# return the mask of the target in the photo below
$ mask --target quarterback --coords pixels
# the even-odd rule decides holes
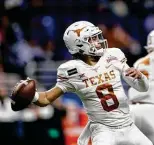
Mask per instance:
[[[43,92],[36,92],[34,98],[33,103],[39,106],[45,106],[52,103],[56,99],[62,95],[66,92],[72,92],[77,93],[81,100],[88,116],[89,120],[85,128],[81,134],[78,140],[78,145],[86,145],[91,137],[92,145],[148,145],[152,145],[152,143],[134,124],[129,112],[129,101],[124,91],[121,81],[121,75],[127,83],[132,87],[141,92],[145,92],[149,89],[149,84],[147,78],[141,72],[134,68],[129,67],[126,62],[126,58],[124,54],[120,49],[116,48],[108,48],[107,40],[103,38],[101,30],[97,27],[91,23],[86,21],[78,21],[69,26],[66,30],[63,37],[66,46],[74,59],[60,65],[57,71],[57,76],[58,76],[56,85],[51,89],[47,91]]]
[[[154,70],[154,30],[150,32],[147,38],[147,46],[145,46],[146,51],[147,49],[148,54],[142,58],[141,58],[135,62],[134,67],[138,69],[146,75],[149,80],[149,90],[146,92],[139,92],[133,88],[130,88],[128,92],[128,94],[129,98],[132,103],[130,106],[130,110],[136,125],[137,125],[140,130],[154,143],[154,116],[152,115],[154,111]]]

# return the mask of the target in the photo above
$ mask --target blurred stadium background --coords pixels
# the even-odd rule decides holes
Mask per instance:
[[[139,57],[144,56],[146,52],[143,47],[146,43],[146,36],[154,27],[154,0],[0,0],[0,144],[3,145],[70,145],[76,145],[76,141],[83,128],[87,121],[87,118],[83,109],[82,104],[76,95],[69,93],[66,94],[56,101],[51,105],[44,108],[33,106],[20,112],[14,112],[10,109],[8,96],[11,92],[12,88],[20,79],[24,79],[28,76],[37,80],[38,81],[38,91],[50,89],[56,82],[56,68],[63,62],[71,59],[71,55],[68,52],[63,42],[63,33],[66,27],[76,20],[87,20],[99,26],[103,31],[104,37],[108,39],[109,47],[118,47],[125,53],[128,60],[128,64],[131,66]],[[126,93],[129,86],[125,85]]]

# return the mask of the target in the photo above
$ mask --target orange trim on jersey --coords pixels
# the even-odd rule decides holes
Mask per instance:
[[[148,57],[143,58],[138,64],[137,67],[142,64],[146,66],[150,65],[150,58]],[[139,70],[148,78],[149,78],[149,74],[147,70]]]
[[[149,65],[150,63],[150,58],[144,58],[140,63],[140,64]]]
[[[149,78],[149,74],[148,71],[144,70],[140,72],[142,72],[147,78]]]
[[[63,80],[68,80],[68,78],[67,77],[63,77],[59,75],[58,76],[57,75],[58,79]]]

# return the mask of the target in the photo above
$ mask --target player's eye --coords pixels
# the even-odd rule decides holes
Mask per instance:
[[[98,35],[97,35],[87,38],[88,42],[91,43],[95,41],[99,41],[99,39]]]
[[[98,37],[96,36],[92,36],[94,37],[89,37],[88,40],[89,44],[90,43],[94,41],[97,41],[98,39]]]
[[[89,43],[93,42],[92,41],[92,38],[90,37],[88,38],[87,38]]]
[[[94,41],[98,39],[98,37],[97,36],[93,36],[92,39]]]

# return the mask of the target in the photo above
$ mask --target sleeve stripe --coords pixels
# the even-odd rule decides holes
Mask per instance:
[[[57,78],[64,81],[65,79],[65,81],[69,79],[67,77],[63,77],[59,75],[58,74]]]

